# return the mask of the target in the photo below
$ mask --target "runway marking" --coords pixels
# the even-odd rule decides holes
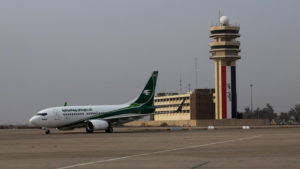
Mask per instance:
[[[136,157],[151,155],[156,154],[170,152],[181,150],[197,148],[213,145],[220,144],[224,144],[224,143],[240,141],[248,140],[257,138],[262,137],[262,135],[259,135],[255,136],[247,137],[236,139],[234,139],[222,141],[209,143],[197,145],[192,146],[188,146],[171,149],[164,150],[153,152],[138,154],[126,156],[115,158],[114,158],[103,160],[96,161],[84,163],[80,163],[68,166],[57,168],[58,169],[65,169],[72,168],[76,167],[89,165],[98,163],[102,163],[114,161],[131,158]]]
[[[209,163],[210,162],[206,162],[202,163],[191,168],[191,169],[195,169],[200,168],[200,167],[205,165]]]

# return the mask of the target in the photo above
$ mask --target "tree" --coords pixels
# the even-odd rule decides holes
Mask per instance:
[[[254,114],[251,112],[249,107],[246,107],[244,110],[243,114],[243,118],[246,119],[250,119],[254,118]]]
[[[276,118],[277,116],[276,112],[275,114],[274,111],[274,110],[272,106],[268,103],[265,108],[263,108],[261,112],[261,117],[259,118],[265,118],[269,119],[270,122],[271,120]]]
[[[260,108],[256,108],[258,109],[254,110],[254,117],[252,118],[262,118],[262,112]]]
[[[277,114],[275,113],[273,108],[270,104],[266,104],[266,107],[262,108],[264,109],[256,108],[257,109],[252,112],[251,112],[249,108],[250,107],[246,107],[244,111],[243,116],[246,119],[254,119],[258,118],[269,119],[269,121],[270,121],[277,118]]]
[[[300,104],[298,104],[293,107],[295,108],[291,108],[289,112],[288,113],[288,114],[290,118],[293,117],[296,122],[300,122],[299,119],[300,121]]]
[[[286,114],[286,112],[282,112],[278,115],[274,110],[272,106],[268,103],[263,109],[258,108],[252,112],[250,111],[249,107],[246,107],[243,113],[243,118],[248,119],[254,119],[258,118],[269,119],[270,123],[272,120],[276,120],[278,122],[287,122],[292,119],[293,119],[297,122],[300,122],[300,104],[295,105],[293,109],[292,107]]]
[[[288,114],[288,113],[281,112],[279,116],[279,121],[288,122],[290,118]]]

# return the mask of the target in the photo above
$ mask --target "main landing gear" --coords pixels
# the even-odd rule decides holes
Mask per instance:
[[[104,131],[107,133],[112,133],[113,132],[113,128],[110,126]],[[94,131],[94,130],[87,127],[86,129],[86,133],[93,133]]]
[[[41,129],[45,130],[45,134],[50,134],[50,130],[47,128],[43,128]]]
[[[94,130],[89,128],[88,126],[86,129],[86,133],[93,133],[94,131]]]
[[[104,131],[107,133],[112,133],[113,132],[113,128],[110,126]]]
[[[112,127],[108,127],[105,131],[107,133],[112,133],[113,132],[113,128]],[[93,133],[94,131],[94,130],[87,127],[86,129],[86,133]]]

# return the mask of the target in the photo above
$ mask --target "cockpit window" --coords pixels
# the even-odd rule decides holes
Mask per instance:
[[[43,116],[47,116],[47,113],[39,113],[36,115]]]

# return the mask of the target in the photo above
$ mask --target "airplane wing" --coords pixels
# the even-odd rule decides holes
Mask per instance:
[[[105,120],[110,123],[114,126],[120,125],[125,123],[133,121],[138,120],[150,114],[121,114],[116,116],[104,118],[98,118],[104,120]],[[86,127],[87,123],[87,119],[86,121],[83,121],[69,125],[62,127],[57,128],[60,130],[71,130],[75,128],[77,128]]]
[[[107,121],[113,125],[119,125],[129,122],[141,119],[142,118],[149,115],[150,114],[122,114],[124,115],[119,115],[111,117],[103,118],[103,119]]]
[[[61,127],[57,128],[60,130],[73,130],[75,128],[79,128],[84,127],[88,124],[85,122],[79,122],[74,124],[73,124]]]

